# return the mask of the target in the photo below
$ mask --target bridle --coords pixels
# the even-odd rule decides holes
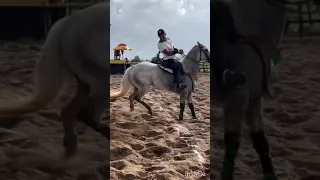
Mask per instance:
[[[204,52],[209,50],[206,48],[204,48],[204,46],[198,42],[196,43],[198,43],[198,47],[200,51],[199,60],[195,60],[195,59],[188,56],[189,55],[182,54],[183,57],[187,59],[196,64],[200,64],[200,63],[202,59],[202,53],[200,52],[203,52],[207,57],[208,62],[210,62],[210,57],[209,57],[207,52]]]

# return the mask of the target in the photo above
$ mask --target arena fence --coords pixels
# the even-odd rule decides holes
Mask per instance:
[[[285,35],[291,34],[293,32],[289,32],[290,27],[293,26],[297,26],[298,30],[299,37],[301,38],[305,36],[306,35],[313,35],[318,36],[320,35],[319,30],[320,19],[319,12],[320,11],[316,10],[317,7],[313,5],[310,5],[310,3],[301,2],[297,2],[295,5],[295,11],[288,11],[287,19],[284,31]],[[309,26],[305,25],[309,24]]]
[[[200,66],[199,72],[202,73],[206,74],[210,74],[210,64],[206,62],[202,62],[201,61]]]

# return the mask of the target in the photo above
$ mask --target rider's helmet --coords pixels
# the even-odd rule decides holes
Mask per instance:
[[[165,34],[165,31],[163,29],[159,29],[157,33],[158,34],[158,38],[159,37],[164,34]]]

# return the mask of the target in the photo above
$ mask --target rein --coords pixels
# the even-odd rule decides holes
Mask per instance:
[[[189,57],[188,55],[182,54],[182,57],[186,58],[192,62],[196,64],[200,64],[201,59],[201,52],[200,54],[200,59],[199,57],[200,60],[198,61],[194,59]],[[200,51],[203,51],[203,49],[199,46]],[[210,59],[209,56],[208,58]]]

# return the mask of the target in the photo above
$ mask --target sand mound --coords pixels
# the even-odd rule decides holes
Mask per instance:
[[[272,155],[276,171],[279,177],[284,180],[292,179],[320,179],[320,83],[320,40],[287,40],[283,42],[283,46],[284,66],[279,75],[280,79],[276,86],[277,99],[265,99],[264,109],[265,115],[264,123],[266,132],[268,136]],[[245,129],[244,135],[236,164],[235,179],[240,180],[259,179],[262,173],[261,166],[255,151],[252,147],[252,143],[249,139]],[[211,114],[215,122],[210,135],[214,137],[212,155],[214,166],[214,176],[210,179],[219,179],[219,175],[222,163],[224,153],[223,152],[223,121],[221,109],[215,108]]]
[[[190,110],[186,108],[184,121],[178,121],[179,109],[179,95],[152,88],[144,99],[153,109],[154,115],[150,116],[147,111],[141,104],[135,103],[135,111],[130,113],[129,100],[125,97],[111,103],[111,118],[110,122],[111,132],[111,153],[110,157],[111,169],[111,179],[124,179],[128,180],[132,179],[143,179],[148,180],[153,179],[174,180],[179,179],[184,180],[209,179],[208,174],[210,166],[209,157],[210,143],[209,145],[210,115],[209,105],[210,101],[209,94],[210,91],[209,76],[202,75],[199,80],[199,87],[193,97],[198,120],[192,120]],[[119,89],[122,76],[111,76],[111,88],[115,91]]]
[[[62,159],[63,151],[62,140],[63,130],[62,125],[59,119],[58,108],[51,110],[45,110],[30,116],[24,118],[27,118],[16,126],[13,120],[5,121],[1,120],[0,125],[0,179],[11,180],[18,180],[53,179],[57,180],[106,179],[110,169],[107,160],[107,149],[106,140],[98,134],[87,128],[79,137],[79,144],[80,158],[73,159],[68,161]],[[21,95],[30,93],[32,86],[33,72],[40,48],[42,43],[24,40],[19,42],[7,42],[0,44],[0,95],[1,103],[3,103],[3,99],[12,99],[8,96],[8,91],[15,91],[10,95],[17,93]]]

